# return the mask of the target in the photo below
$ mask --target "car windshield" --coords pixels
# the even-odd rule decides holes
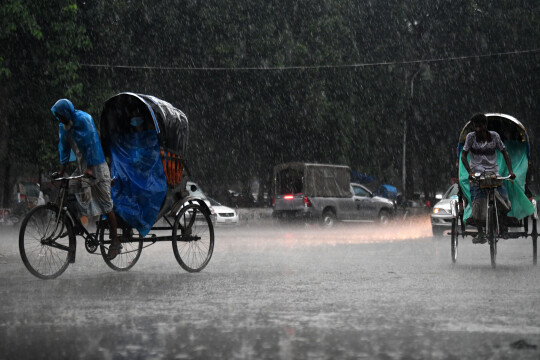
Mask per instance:
[[[455,184],[451,186],[444,195],[443,198],[444,199],[449,199],[453,197],[458,195],[458,188],[457,184]]]
[[[221,206],[221,204],[217,201],[211,198],[208,198],[209,201],[212,206]]]

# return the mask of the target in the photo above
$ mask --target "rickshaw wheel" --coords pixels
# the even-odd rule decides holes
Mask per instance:
[[[458,219],[457,217],[452,219],[451,230],[451,251],[452,263],[456,263],[458,254]]]
[[[72,245],[75,241],[75,236],[73,232],[71,223],[65,216],[61,215],[58,223],[56,223],[59,211],[57,205],[47,204],[48,205],[37,206],[28,213],[24,219],[21,226],[19,236],[19,249],[22,260],[24,264],[31,274],[41,279],[54,279],[63,273],[69,265],[70,256],[70,252],[74,253],[75,249]]]
[[[536,235],[532,237],[533,249],[533,265],[537,265],[537,235]]]
[[[205,268],[210,260],[213,252],[214,244],[214,231],[212,223],[208,213],[204,211],[201,205],[195,203],[186,206],[179,212],[175,219],[172,232],[172,243],[174,254],[178,262],[183,269],[189,272],[198,272]]]
[[[532,226],[532,230],[531,237],[532,235],[533,254],[533,265],[537,265],[537,239],[538,235],[537,228],[537,219],[532,218],[533,225]]]
[[[137,262],[140,257],[142,251],[143,243],[142,239],[137,239],[133,237],[133,230],[130,228],[123,229],[119,228],[118,231],[122,230],[122,235],[118,234],[118,235],[121,240],[123,248],[119,254],[114,259],[110,260],[107,255],[110,242],[104,244],[105,239],[108,239],[109,230],[107,226],[99,228],[100,250],[105,263],[112,269],[116,271],[126,271],[132,268]]]

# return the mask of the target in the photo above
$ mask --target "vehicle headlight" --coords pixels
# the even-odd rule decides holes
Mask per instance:
[[[437,207],[433,209],[433,214],[438,214],[440,215],[445,214],[449,214],[450,212],[449,210],[442,208],[437,208]]]

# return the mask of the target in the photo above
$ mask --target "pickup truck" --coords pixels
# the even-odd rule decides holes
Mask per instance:
[[[320,222],[323,226],[331,227],[338,221],[375,222],[387,223],[394,216],[394,203],[387,199],[376,196],[363,185],[350,182],[350,167],[342,165],[319,164],[294,162],[276,165],[273,172],[273,218],[280,219],[300,218],[309,221]]]

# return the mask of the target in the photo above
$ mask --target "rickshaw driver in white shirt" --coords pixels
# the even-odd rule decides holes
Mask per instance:
[[[487,131],[487,117],[481,113],[477,113],[470,118],[475,130],[467,135],[461,156],[461,160],[469,175],[470,183],[470,190],[472,206],[472,216],[477,225],[478,231],[478,235],[472,239],[473,243],[485,243],[486,241],[483,231],[482,225],[483,221],[478,221],[481,217],[481,204],[480,199],[486,198],[486,193],[479,187],[478,182],[474,180],[474,173],[490,173],[499,175],[499,168],[497,162],[496,148],[501,151],[508,169],[510,177],[513,180],[516,176],[513,171],[510,157],[498,133],[494,131]],[[496,189],[508,205],[511,206],[506,189],[502,185]],[[470,165],[466,158],[470,151]],[[506,231],[506,226],[503,225],[502,229],[504,234]]]

